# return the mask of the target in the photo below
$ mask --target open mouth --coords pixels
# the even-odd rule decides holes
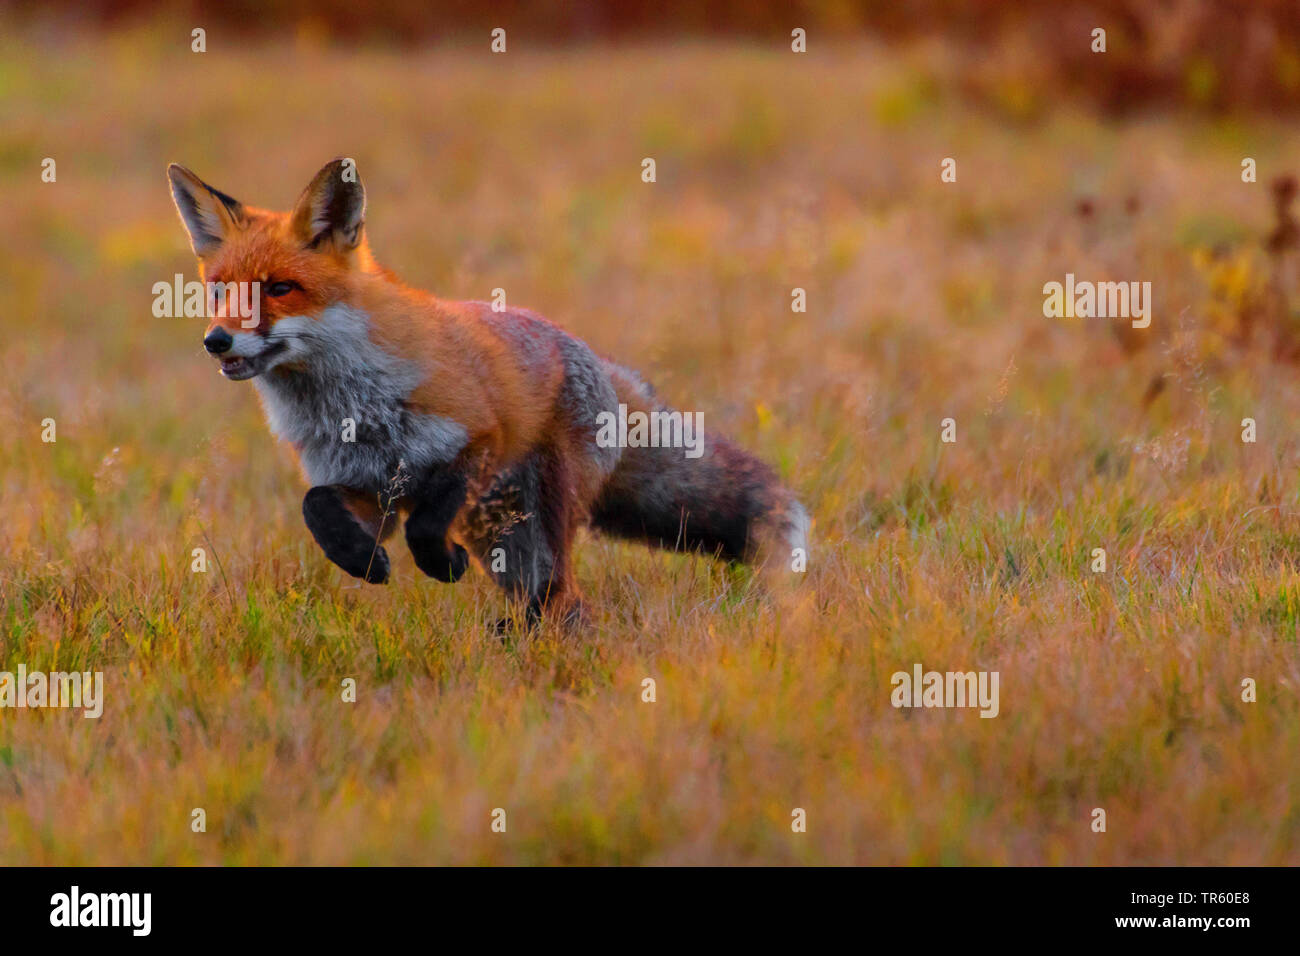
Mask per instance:
[[[286,342],[276,342],[255,356],[233,356],[220,358],[220,371],[229,380],[237,381],[252,378],[264,370],[271,358],[288,348]]]

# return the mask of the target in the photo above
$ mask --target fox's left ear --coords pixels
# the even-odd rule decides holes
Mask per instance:
[[[365,194],[354,162],[350,159],[336,159],[321,169],[299,199],[291,216],[291,227],[294,233],[307,247],[318,248],[325,243],[331,244],[336,251],[347,252],[357,247],[361,242],[365,211]]]
[[[209,186],[187,169],[177,164],[172,164],[167,168],[173,199],[188,232],[193,250],[200,259],[216,250],[231,232],[245,224],[245,215],[242,205],[232,198]]]

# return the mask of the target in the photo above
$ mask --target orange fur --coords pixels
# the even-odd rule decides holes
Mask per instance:
[[[538,443],[551,425],[550,413],[563,377],[559,361],[524,367],[511,347],[475,316],[476,304],[441,300],[430,293],[406,286],[377,264],[364,237],[357,249],[349,253],[304,251],[290,214],[244,208],[250,219],[245,227],[232,231],[212,258],[201,260],[201,278],[214,283],[296,281],[302,288],[280,298],[262,298],[261,322],[268,327],[287,314],[317,317],[328,305],[347,301],[371,317],[371,339],[385,350],[419,360],[425,371],[425,382],[412,393],[411,405],[416,410],[456,420],[469,432],[471,451],[484,455],[487,468],[503,468]],[[219,308],[212,326],[241,332],[239,317]]]

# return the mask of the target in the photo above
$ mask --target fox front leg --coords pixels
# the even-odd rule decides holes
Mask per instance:
[[[462,577],[470,563],[466,550],[459,544],[448,541],[448,533],[452,523],[465,503],[468,484],[464,470],[454,467],[436,470],[425,477],[412,496],[415,503],[406,521],[405,530],[408,546],[417,565],[426,575],[445,583],[454,583]]]
[[[339,485],[312,487],[303,500],[303,516],[309,530],[328,558],[351,575],[376,584],[387,582],[390,567],[387,553],[379,542],[387,529],[378,505],[368,497]]]

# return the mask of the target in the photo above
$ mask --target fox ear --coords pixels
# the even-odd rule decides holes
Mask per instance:
[[[217,249],[233,230],[244,225],[245,217],[242,205],[232,198],[209,186],[187,169],[173,163],[167,168],[173,198],[183,223],[188,232],[194,253],[201,259]]]
[[[347,252],[357,247],[361,243],[365,209],[365,192],[352,159],[336,159],[321,169],[299,199],[291,216],[291,227],[295,235],[308,247],[315,248],[326,242],[331,243],[336,251]]]

